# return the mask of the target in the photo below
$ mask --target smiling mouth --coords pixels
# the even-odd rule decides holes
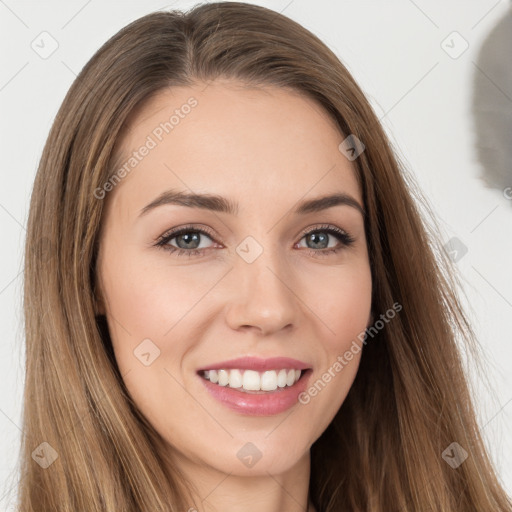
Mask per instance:
[[[226,387],[242,392],[254,394],[263,394],[271,392],[279,392],[296,384],[304,375],[309,369],[304,370],[296,369],[278,369],[259,372],[254,370],[240,369],[220,369],[218,370],[206,370],[197,372],[201,377],[210,382],[219,386]]]

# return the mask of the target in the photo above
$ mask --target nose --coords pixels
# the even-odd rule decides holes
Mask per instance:
[[[235,257],[235,267],[230,274],[230,289],[234,291],[229,294],[229,302],[226,317],[227,324],[234,330],[257,330],[264,336],[278,331],[282,329],[295,327],[300,316],[300,301],[294,289],[294,280],[284,261],[280,261],[275,251],[265,248],[262,254],[250,264],[241,257]]]

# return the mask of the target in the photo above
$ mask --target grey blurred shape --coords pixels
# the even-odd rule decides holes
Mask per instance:
[[[512,186],[512,6],[508,12],[489,33],[481,47],[474,68],[473,80],[472,103],[474,130],[474,143],[478,160],[482,165],[482,179],[487,186],[501,190]]]

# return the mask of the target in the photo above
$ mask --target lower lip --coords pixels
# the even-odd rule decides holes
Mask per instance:
[[[199,377],[205,386],[208,392],[217,400],[232,410],[247,415],[267,416],[279,414],[289,409],[298,403],[298,396],[305,390],[311,371],[309,368],[293,386],[287,386],[283,388],[278,388],[274,391],[259,394],[247,393],[228,386],[219,386],[200,376]]]

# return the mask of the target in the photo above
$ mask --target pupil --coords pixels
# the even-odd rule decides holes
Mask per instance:
[[[309,234],[311,241],[314,243],[312,244],[317,244],[319,243],[322,244],[322,242],[326,242],[327,241],[327,237],[326,234],[322,234],[314,233],[310,235]],[[319,242],[318,241],[318,239],[324,239]],[[326,248],[324,247],[320,247],[321,248]],[[319,247],[315,247],[315,248],[319,248]]]
[[[180,246],[179,241],[181,240],[185,240],[185,244],[190,243],[191,239],[195,239],[191,241],[196,243],[195,247],[186,246],[183,248],[193,248],[191,249],[197,248],[199,240],[199,233],[195,233],[191,235],[187,234],[180,235],[176,238],[178,246]]]

